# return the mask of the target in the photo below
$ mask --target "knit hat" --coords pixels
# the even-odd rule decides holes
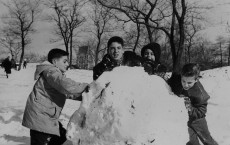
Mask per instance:
[[[153,51],[155,58],[155,60],[158,64],[160,62],[161,50],[161,48],[159,44],[154,42],[150,43],[144,46],[141,51],[141,56],[144,57],[144,53],[146,49],[149,49]]]

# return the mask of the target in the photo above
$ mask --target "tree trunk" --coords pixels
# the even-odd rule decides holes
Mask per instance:
[[[173,73],[180,73],[181,69],[181,62],[182,56],[184,49],[185,34],[184,25],[184,18],[186,11],[185,1],[183,0],[181,0],[182,8],[181,16],[179,16],[178,10],[176,8],[176,0],[172,0],[173,10],[172,18],[171,31],[171,35],[170,42],[172,47],[173,63]],[[177,46],[178,49],[176,51],[176,47],[174,41],[173,43],[175,33],[174,35],[175,22],[176,18],[179,26],[179,46]]]
[[[181,72],[174,72],[176,71],[175,67],[176,68],[177,57],[176,52],[176,47],[174,42],[174,38],[175,24],[175,15],[173,12],[172,17],[171,28],[170,33],[170,37],[169,35],[171,49],[173,64],[173,73],[178,73],[178,74]]]
[[[72,56],[73,42],[73,34],[71,32],[70,41],[70,51],[69,58],[70,56],[69,61],[69,66],[72,66]]]
[[[151,33],[151,28],[148,26],[149,25],[147,21],[146,23],[147,24],[146,26],[145,24],[148,34],[149,42],[152,43],[153,42],[152,31]]]
[[[25,42],[23,35],[21,39],[22,39],[22,43],[21,41],[22,45],[22,49],[19,63],[18,71],[22,70],[21,69],[22,63],[24,56]]]
[[[99,55],[98,57],[99,53],[100,43],[100,41],[101,43],[100,38],[98,38],[98,41],[95,53],[95,66],[98,62],[98,59]]]
[[[177,58],[175,62],[175,67],[174,71],[176,72],[180,72],[181,70],[181,66],[182,68],[181,64],[181,60],[184,48],[184,42],[185,38],[184,29],[184,23],[183,21],[179,21],[179,32],[180,34],[179,47],[177,51],[177,56],[176,56]]]
[[[137,36],[133,50],[134,53],[136,49],[139,41],[140,35],[140,24],[138,23],[136,23],[137,29]]]
[[[69,46],[68,48],[69,45],[69,42],[66,40],[64,40],[65,48],[67,53],[69,53]],[[70,54],[69,54],[68,59],[69,62],[70,60],[70,56],[69,58]]]
[[[178,73],[180,73],[181,69],[181,61],[183,50],[183,46],[179,46],[180,51],[179,49],[178,52],[178,53],[175,60],[174,61],[173,68],[173,72]]]
[[[191,61],[190,49],[190,45],[188,48],[188,63],[192,62]]]

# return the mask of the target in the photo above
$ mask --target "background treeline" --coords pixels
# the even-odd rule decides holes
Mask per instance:
[[[47,1],[37,0],[9,0],[2,3],[7,11],[1,17],[2,24],[0,34],[0,53],[9,53],[21,64],[24,58],[31,62],[43,62],[47,57],[34,52],[29,49],[32,42],[37,40],[32,40],[32,35],[37,32],[36,27],[41,21],[48,23],[52,26],[49,32],[54,36],[50,39],[50,43],[55,43],[64,46],[65,50],[70,53],[69,58],[70,65],[77,68],[90,69],[102,59],[106,52],[106,45],[108,40],[111,36],[118,35],[125,39],[125,49],[133,51],[139,54],[142,47],[150,42],[156,42],[160,44],[162,48],[161,62],[168,67],[168,71],[179,72],[182,65],[189,62],[197,62],[201,64],[203,69],[207,69],[229,65],[230,48],[229,39],[218,35],[215,42],[211,42],[201,33],[205,28],[208,22],[203,13],[210,9],[195,0],[110,0],[51,0]],[[226,32],[229,33],[229,26],[226,24]]]

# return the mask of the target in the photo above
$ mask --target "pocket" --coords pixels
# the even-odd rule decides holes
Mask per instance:
[[[47,115],[52,118],[55,117],[57,110],[52,101],[47,98],[41,97],[37,97],[35,98],[34,99],[34,100],[36,104],[36,105],[41,113]]]

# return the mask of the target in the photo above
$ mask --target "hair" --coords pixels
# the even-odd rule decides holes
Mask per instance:
[[[155,57],[155,60],[158,64],[160,62],[161,50],[161,48],[159,44],[154,42],[150,43],[144,46],[141,50],[141,55],[144,59],[144,54],[147,49],[149,49],[153,52]]]
[[[181,76],[188,77],[193,77],[194,75],[195,79],[198,79],[200,74],[200,68],[199,64],[193,63],[187,63],[189,64],[185,64],[183,67],[181,72]]]
[[[130,67],[137,66],[141,66],[142,58],[134,52],[132,51],[125,51],[123,57],[124,55],[123,60],[123,64],[126,66],[132,66]]]
[[[108,49],[112,43],[115,42],[116,42],[122,45],[123,46],[124,46],[124,42],[122,38],[118,36],[114,36],[112,37],[108,40],[107,47]]]
[[[52,60],[55,59],[61,58],[63,56],[67,56],[70,54],[65,51],[61,49],[55,48],[51,50],[50,50],[48,54],[48,60],[51,64],[52,62]]]

